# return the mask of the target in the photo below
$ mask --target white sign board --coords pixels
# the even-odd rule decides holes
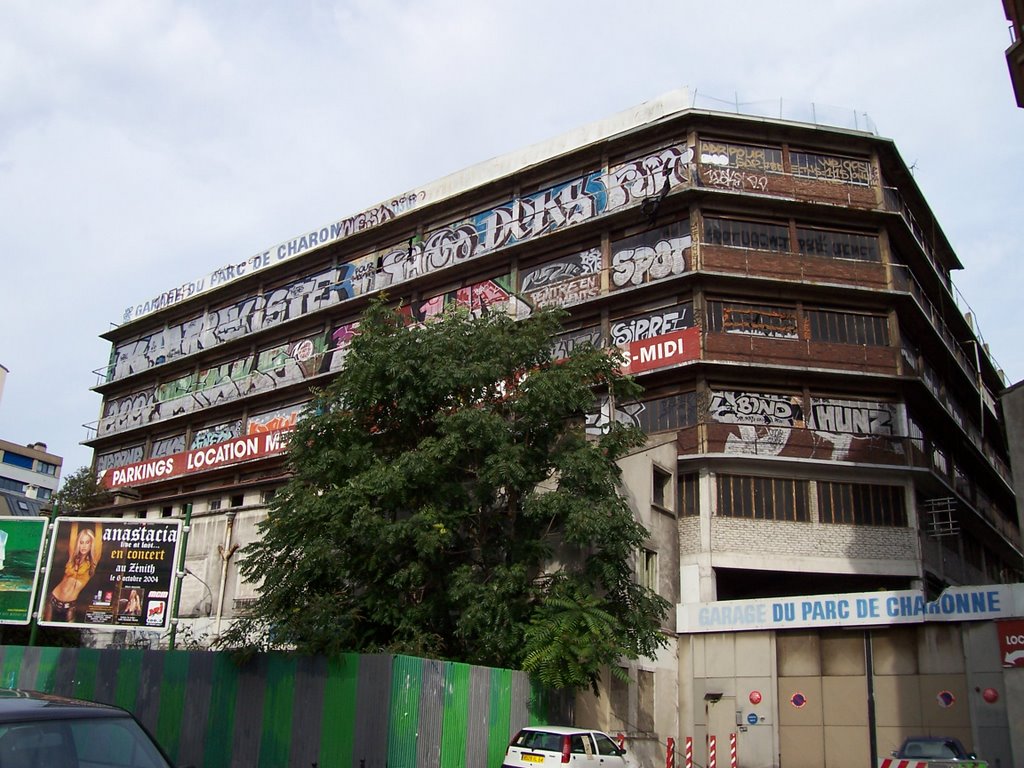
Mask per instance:
[[[928,622],[951,622],[1005,619],[1024,615],[1024,584],[948,588],[934,601],[927,601],[923,592],[915,590],[883,591],[679,604],[677,608],[677,632],[688,633],[908,624]]]

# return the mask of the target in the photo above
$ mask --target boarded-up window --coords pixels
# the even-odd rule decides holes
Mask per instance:
[[[695,516],[699,515],[699,492],[698,475],[694,473],[679,475],[677,485],[677,502],[678,514],[681,516]]]
[[[643,409],[638,415],[639,426],[647,433],[675,429],[696,425],[696,392],[688,392],[664,398],[643,402]]]
[[[629,715],[629,683],[628,678],[624,680],[612,673],[609,677],[609,699],[612,722],[612,730],[628,730],[631,719]]]
[[[792,173],[796,176],[837,181],[868,186],[872,176],[870,162],[866,159],[811,152],[790,150],[790,160]]]
[[[875,485],[859,483],[817,482],[817,493],[819,518],[822,523],[898,527],[906,527],[907,519],[904,501],[904,489],[899,486]]]
[[[711,300],[707,304],[708,331],[775,338],[798,339],[798,322],[796,309],[791,307]]]
[[[782,148],[702,139],[700,143],[700,162],[704,164],[717,165],[744,170],[772,173],[784,173]]]
[[[803,255],[877,262],[881,260],[878,237],[874,235],[796,227],[796,233],[798,252]]]
[[[756,476],[726,475],[720,474],[717,478],[717,516],[767,520],[808,522],[809,518],[806,481]]]
[[[715,245],[762,250],[776,252],[790,252],[789,228],[783,224],[705,217],[704,222],[704,242],[709,245]]]
[[[821,342],[875,346],[888,346],[890,342],[887,317],[878,315],[858,314],[826,310],[807,310],[807,318],[811,340]]]
[[[612,242],[610,281],[612,290],[646,284],[674,277],[689,270],[689,253],[692,243],[689,220],[685,219],[664,227]]]
[[[654,716],[655,698],[655,676],[653,672],[645,670],[638,670],[638,716],[637,727],[640,732],[651,733],[655,730]]]

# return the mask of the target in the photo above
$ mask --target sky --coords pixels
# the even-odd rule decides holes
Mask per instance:
[[[0,401],[0,438],[19,443],[43,442],[64,460],[64,475],[92,461],[84,425],[98,420],[101,397],[91,390],[111,348],[99,335],[121,319],[124,308],[225,265],[479,162],[546,139],[685,87],[722,101],[807,103],[868,113],[880,135],[893,139],[965,268],[953,274],[956,288],[1010,385],[1024,378],[1022,226],[1024,191],[1024,109],[1016,108],[1004,55],[1012,40],[1000,0],[722,0],[702,4],[690,0],[469,2],[465,0],[239,1],[225,0],[2,0],[0,11],[0,364],[9,370]]]

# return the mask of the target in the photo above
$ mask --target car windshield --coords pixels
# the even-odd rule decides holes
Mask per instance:
[[[147,735],[132,718],[116,718],[46,720],[0,724],[0,768],[172,768]]]

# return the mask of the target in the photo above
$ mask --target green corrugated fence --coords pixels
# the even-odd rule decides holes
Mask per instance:
[[[498,768],[511,735],[523,725],[545,722],[569,722],[569,700],[536,687],[523,672],[400,656],[350,654],[331,659],[277,653],[260,655],[240,665],[228,654],[208,652],[0,646],[0,687],[36,690],[111,703],[132,711],[159,740],[180,767],[209,768]]]

